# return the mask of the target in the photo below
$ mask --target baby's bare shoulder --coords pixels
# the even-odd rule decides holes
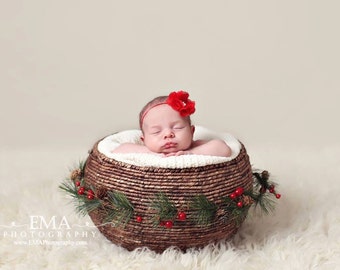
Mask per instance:
[[[227,145],[225,141],[218,139],[214,139],[210,140],[200,140],[194,141],[190,150],[192,153],[197,154],[220,156],[229,157],[231,154],[231,150],[229,146]]]
[[[195,147],[206,144],[217,144],[226,145],[225,141],[220,139],[211,139],[209,140],[197,140],[193,141],[192,146],[193,147]]]
[[[194,140],[192,143],[191,147],[194,148],[192,147],[196,147],[204,144],[208,142],[208,140]]]

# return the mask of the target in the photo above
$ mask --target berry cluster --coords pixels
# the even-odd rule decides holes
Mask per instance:
[[[277,193],[276,194],[275,187],[274,185],[270,185],[268,189],[269,192],[275,195],[276,198],[279,199],[281,198],[281,194]],[[261,193],[265,193],[267,189],[263,187],[262,187],[260,191]]]
[[[173,226],[174,225],[174,221],[172,220],[163,220],[161,221],[160,221],[159,225],[166,228],[171,229]],[[185,221],[187,217],[185,212],[181,211],[177,213],[177,217],[176,218],[180,221]],[[138,215],[136,217],[136,222],[141,223],[143,220],[142,216]]]
[[[244,205],[243,200],[242,202],[242,197],[241,197],[244,193],[244,188],[240,187],[238,187],[234,192],[229,195],[231,196],[229,196],[232,200],[237,201],[236,204],[238,208],[242,208]]]
[[[268,183],[269,177],[269,172],[265,170],[260,174],[258,173],[253,173],[253,174],[259,183],[261,187],[260,189],[260,193],[262,194],[266,193],[267,189],[270,193],[274,194],[277,199],[280,199],[282,194],[276,193],[275,189],[275,185],[272,183]]]
[[[77,193],[80,195],[85,195],[89,200],[93,200],[95,197],[93,190],[90,189],[86,190],[84,186],[81,186],[81,182],[80,181],[76,181],[75,184],[78,188]]]
[[[173,227],[174,223],[174,221],[172,220],[167,220],[163,221],[164,220],[160,221],[159,225],[168,229],[171,229]],[[179,211],[176,218],[180,221],[185,221],[187,217],[186,213],[183,211]]]

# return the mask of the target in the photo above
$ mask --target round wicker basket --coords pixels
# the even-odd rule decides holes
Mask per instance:
[[[202,195],[219,206],[222,202],[222,197],[228,196],[238,187],[251,190],[253,185],[252,170],[245,147],[241,144],[241,150],[237,157],[229,161],[217,164],[196,167],[176,169],[170,168],[144,167],[132,165],[109,158],[100,152],[97,147],[99,142],[97,142],[89,154],[84,171],[86,184],[101,190],[123,192],[134,207],[136,213],[140,213],[143,217],[143,223],[132,219],[124,226],[112,226],[104,221],[105,212],[97,209],[89,213],[91,218],[102,234],[114,243],[130,250],[140,247],[146,247],[157,252],[162,252],[170,246],[175,246],[183,250],[190,248],[200,248],[215,242],[232,237],[237,231],[241,223],[237,224],[231,220],[225,220],[217,214],[213,221],[207,225],[198,225],[189,221],[183,221],[169,229],[160,226],[156,226],[151,222],[147,222],[153,218],[150,209],[150,202],[157,192],[162,192],[179,208],[187,204],[193,196]],[[188,211],[188,217],[192,214]]]

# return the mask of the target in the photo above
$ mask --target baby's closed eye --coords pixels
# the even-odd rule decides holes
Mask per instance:
[[[184,128],[184,126],[174,126],[175,131],[176,130],[179,130]]]

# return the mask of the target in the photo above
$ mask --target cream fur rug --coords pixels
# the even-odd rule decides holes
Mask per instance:
[[[137,250],[132,253],[114,245],[101,236],[88,217],[77,217],[68,199],[57,187],[68,173],[68,169],[85,157],[88,149],[80,148],[64,149],[58,148],[7,150],[0,150],[0,177],[1,181],[0,196],[0,269],[160,269],[287,269],[340,269],[340,190],[339,186],[340,174],[340,145],[325,145],[319,148],[305,146],[269,145],[245,145],[255,168],[268,169],[274,178],[280,185],[279,190],[283,197],[278,202],[275,214],[263,217],[255,216],[248,218],[237,235],[232,241],[214,246],[208,246],[202,250],[193,250],[183,253],[171,248],[162,254],[156,254],[147,250]]]

